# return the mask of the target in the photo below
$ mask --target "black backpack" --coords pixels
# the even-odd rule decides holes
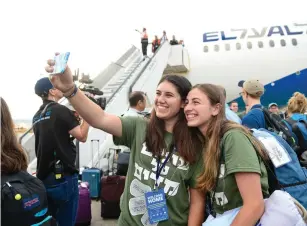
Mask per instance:
[[[271,132],[273,132],[280,136],[289,144],[291,148],[295,151],[299,149],[299,147],[295,138],[295,136],[291,130],[289,130],[289,129],[283,118],[278,114],[273,113],[269,112],[266,108],[262,107],[261,109],[264,115],[266,127],[265,129],[266,129]]]
[[[48,203],[46,191],[44,184],[37,178],[24,171],[20,171],[20,172],[12,174],[6,175],[2,174],[1,177],[1,222],[3,226],[29,226],[33,225],[48,226],[52,226],[56,225],[55,221],[49,214],[48,207]]]

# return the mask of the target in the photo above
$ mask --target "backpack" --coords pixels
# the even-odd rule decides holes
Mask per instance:
[[[287,192],[294,198],[299,202],[307,209],[307,169],[301,166],[295,152],[286,141],[275,133],[262,128],[257,130],[256,129],[252,129],[253,136],[262,143],[270,158],[269,162],[268,160],[263,160],[266,166],[268,175],[268,179],[270,188],[270,195],[276,190],[283,190]]]
[[[299,148],[296,137],[293,133],[285,123],[285,120],[278,114],[273,113],[268,111],[266,108],[262,107],[261,109],[264,115],[266,127],[265,129],[266,129],[271,132],[273,132],[281,137],[289,144],[292,149],[296,152]]]
[[[298,146],[299,147],[296,151],[296,152],[298,156],[301,161],[301,164],[306,167],[307,165],[307,158],[305,159],[303,158],[304,154],[307,154],[307,121],[302,119],[298,120],[294,120],[290,118],[288,119],[286,119],[284,123],[288,126],[289,130],[295,135],[295,139],[297,140]]]
[[[48,207],[48,203],[46,191],[44,184],[37,178],[24,171],[19,171],[21,172],[6,175],[2,174],[1,177],[1,213],[2,215],[1,222],[3,226],[12,226],[10,225],[19,226],[39,226],[49,226],[56,225],[53,218],[49,214]]]

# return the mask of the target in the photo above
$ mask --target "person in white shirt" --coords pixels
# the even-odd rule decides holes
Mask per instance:
[[[166,35],[166,31],[163,31],[163,35],[160,40],[160,42],[161,44],[166,41],[168,41],[168,39]]]
[[[242,122],[240,118],[235,112],[231,110],[228,104],[226,102],[225,107],[225,112],[227,120],[229,120],[235,122],[239,124],[242,124]],[[220,86],[219,86],[221,89],[224,95],[224,96],[226,100],[226,91],[224,87]]]
[[[132,92],[129,96],[129,103],[130,107],[129,108],[122,116],[142,116],[141,112],[142,113],[145,109],[146,105],[146,98],[144,93],[140,91],[134,91],[136,92]]]

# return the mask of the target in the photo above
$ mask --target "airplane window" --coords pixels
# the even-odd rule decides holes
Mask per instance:
[[[270,47],[274,47],[275,45],[275,44],[273,40],[270,40],[269,43]]]
[[[225,47],[226,51],[230,51],[230,44],[228,43],[224,45],[226,46]]]
[[[209,48],[208,50],[208,46],[204,46],[204,52],[208,52]]]
[[[214,49],[217,53],[219,50],[219,45],[215,45],[214,48]]]
[[[284,46],[282,47],[286,46],[286,43],[284,39],[282,39],[280,40],[281,46]]]
[[[297,40],[296,39],[292,39],[292,43],[295,47],[297,44]]]
[[[241,44],[240,43],[236,43],[236,49],[239,50],[241,49]]]
[[[252,49],[252,43],[251,42],[247,42],[247,47],[248,49]]]
[[[259,48],[263,48],[263,42],[262,41],[258,41],[258,46]]]
[[[297,70],[296,75],[300,75],[300,71],[298,71]]]

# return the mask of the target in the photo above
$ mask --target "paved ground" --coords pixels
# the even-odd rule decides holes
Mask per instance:
[[[117,226],[117,220],[103,220],[100,215],[101,213],[101,205],[100,200],[98,201],[92,200],[92,217],[91,226]]]

